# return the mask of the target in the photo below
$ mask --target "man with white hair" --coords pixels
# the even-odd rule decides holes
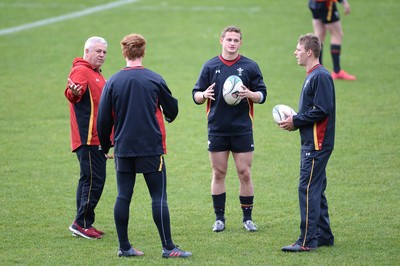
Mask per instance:
[[[100,238],[103,236],[104,232],[93,227],[95,219],[94,209],[99,201],[104,187],[106,176],[106,158],[101,150],[96,127],[98,106],[101,94],[105,81],[100,68],[104,63],[107,51],[107,43],[102,37],[92,36],[86,42],[84,48],[84,55],[73,60],[72,67],[68,79],[68,83],[64,93],[69,102],[70,112],[71,140],[71,150],[76,153],[80,166],[80,176],[76,193],[76,201],[77,213],[74,221],[69,228],[73,235],[89,239]]]

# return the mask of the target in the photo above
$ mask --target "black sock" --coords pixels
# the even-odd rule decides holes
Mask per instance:
[[[254,196],[239,196],[241,206],[243,213],[243,222],[247,221],[248,220],[252,220],[252,213]]]
[[[333,69],[335,73],[337,73],[339,72],[341,68],[340,67],[340,61],[341,45],[331,44],[331,53],[333,64]]]
[[[218,195],[212,195],[213,202],[214,212],[216,215],[216,220],[220,220],[225,221],[224,213],[225,213],[226,194],[226,192]]]

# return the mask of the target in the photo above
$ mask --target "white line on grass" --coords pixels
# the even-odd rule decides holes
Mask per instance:
[[[21,31],[33,28],[47,25],[66,20],[84,16],[94,13],[117,7],[123,5],[140,1],[138,0],[118,0],[120,1],[113,2],[106,4],[90,8],[80,11],[60,16],[42,20],[31,23],[25,24],[18,26],[4,29],[0,30],[0,36],[10,34]]]
[[[170,6],[166,4],[163,4],[159,6],[145,6],[135,7],[135,11],[156,11],[165,10],[177,12],[230,12],[241,13],[245,12],[252,13],[259,12],[263,9],[257,6],[251,7],[241,7],[236,6],[232,7],[222,6],[212,6],[214,7],[206,6],[194,6],[190,7],[178,6]]]

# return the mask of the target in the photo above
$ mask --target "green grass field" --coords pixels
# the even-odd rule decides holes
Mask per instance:
[[[345,17],[340,7],[345,34],[342,52],[342,67],[359,78],[353,82],[335,81],[337,100],[337,124],[336,147],[327,169],[328,181],[327,197],[329,202],[332,227],[336,238],[335,247],[319,249],[314,253],[288,254],[280,251],[281,246],[292,243],[299,235],[299,216],[297,192],[299,165],[299,132],[288,133],[277,128],[272,119],[271,110],[275,104],[282,103],[297,107],[305,70],[297,65],[293,52],[300,34],[312,31],[311,19],[306,0],[235,0],[172,1],[142,0],[76,18],[0,35],[0,265],[181,265],[400,265],[400,201],[399,80],[399,20],[400,2],[396,0],[369,1],[351,0],[352,14]],[[145,257],[128,259],[116,257],[118,244],[113,218],[113,207],[116,195],[115,173],[112,160],[108,164],[108,176],[103,196],[97,208],[95,225],[108,233],[103,239],[91,241],[72,237],[67,229],[75,215],[75,192],[79,171],[76,155],[70,152],[68,103],[63,94],[73,57],[83,56],[83,44],[89,36],[98,35],[107,39],[109,44],[108,57],[102,71],[107,78],[124,66],[119,44],[124,35],[134,32],[143,34],[148,42],[145,66],[163,75],[180,104],[180,114],[174,123],[167,125],[168,154],[166,158],[168,173],[168,193],[174,242],[182,248],[193,252],[193,257],[185,260],[165,260],[161,258],[161,247],[156,229],[151,217],[151,204],[145,183],[139,175],[131,208],[130,235],[131,242],[146,253]],[[255,206],[253,217],[259,228],[258,233],[247,233],[242,227],[238,196],[238,181],[231,160],[227,181],[227,231],[217,234],[210,231],[214,218],[210,193],[211,172],[206,145],[206,129],[205,106],[196,106],[191,100],[191,91],[203,63],[221,51],[218,39],[222,27],[234,23],[243,29],[242,53],[258,62],[268,88],[268,102],[255,108],[255,153],[252,173],[255,185]],[[34,0],[0,0],[0,31],[11,28],[100,6],[114,0]],[[325,45],[325,65],[331,71],[331,62]]]

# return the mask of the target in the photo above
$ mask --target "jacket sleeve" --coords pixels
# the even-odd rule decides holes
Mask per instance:
[[[112,102],[111,94],[112,90],[109,83],[107,82],[102,92],[98,109],[97,124],[97,130],[100,144],[104,153],[108,153],[112,145],[111,138],[112,131],[114,123],[113,115]]]
[[[72,103],[75,103],[80,101],[82,97],[82,95],[77,96],[72,93],[68,86],[68,84],[64,92],[65,97]]]
[[[199,105],[203,104],[201,103],[196,102],[195,97],[194,95],[198,92],[201,91],[201,92],[206,90],[209,85],[206,84],[209,84],[209,79],[208,70],[206,66],[206,64],[204,64],[201,70],[197,81],[195,84],[193,89],[192,90],[192,100],[193,100],[195,104]]]
[[[165,81],[161,82],[159,100],[159,104],[161,107],[166,121],[170,123],[174,121],[178,114],[178,100],[173,97],[171,92],[165,82],[163,82]]]
[[[69,77],[74,83],[82,86],[82,91],[81,95],[77,96],[73,94],[67,85],[65,90],[64,93],[65,97],[72,103],[75,103],[80,101],[85,93],[87,89],[88,83],[88,77],[84,67],[77,66],[77,67],[72,68],[71,72],[69,76]]]
[[[265,103],[267,96],[267,89],[263,79],[263,76],[259,67],[258,64],[255,64],[253,74],[251,78],[250,88],[251,90],[256,92],[260,92],[262,95],[261,101],[257,103],[261,104]]]
[[[303,112],[293,116],[293,122],[295,127],[298,128],[312,124],[323,120],[330,115],[331,110],[334,109],[334,89],[331,84],[332,84],[326,75],[319,75],[318,78],[312,80],[313,84],[312,85],[314,89],[314,93],[313,106]]]

